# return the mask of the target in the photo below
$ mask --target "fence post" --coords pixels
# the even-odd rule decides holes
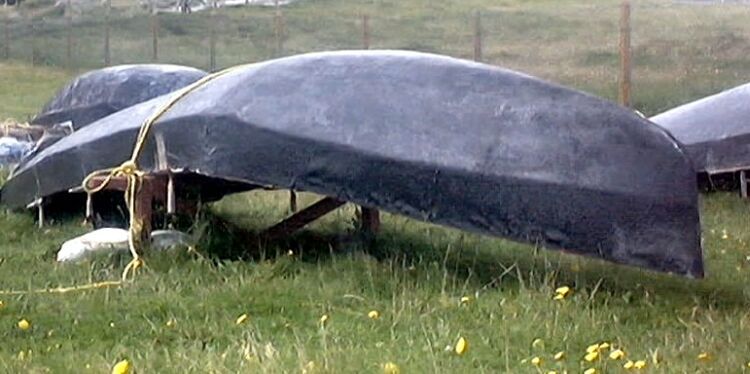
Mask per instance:
[[[631,5],[629,0],[623,0],[621,8],[620,33],[620,63],[621,67],[619,93],[620,103],[624,106],[631,107],[631,75],[632,71],[631,62]]]
[[[474,16],[474,41],[473,45],[474,49],[474,54],[473,56],[475,61],[482,61],[482,35],[481,14],[479,10],[476,10]]]
[[[111,9],[111,0],[107,0],[106,6],[105,17],[105,24],[104,47],[104,66],[111,66],[110,36],[110,31],[111,23],[110,25]]]
[[[210,21],[209,50],[209,71],[213,73],[216,69],[216,4],[214,0],[211,5],[210,16]]]
[[[6,17],[4,24],[4,58],[7,60],[11,59],[10,58],[10,43],[11,39],[10,34],[10,19]]]
[[[362,17],[363,39],[363,48],[366,49],[370,49],[370,36],[369,15],[365,13]]]
[[[36,33],[34,21],[32,16],[29,16],[29,22],[31,41],[30,45],[31,49],[31,65],[34,66],[36,65]]]
[[[154,6],[151,16],[152,43],[152,58],[153,62],[158,62],[158,41],[159,25],[158,14]]]
[[[66,12],[66,25],[67,29],[66,42],[66,68],[71,71],[72,67],[72,49],[73,39],[72,17],[72,13],[71,0],[67,0],[66,3],[65,14]]]
[[[279,0],[275,0],[275,7],[276,11],[274,17],[274,32],[276,44],[275,53],[275,57],[280,57],[283,53],[283,45],[284,23],[283,14],[280,7]]]

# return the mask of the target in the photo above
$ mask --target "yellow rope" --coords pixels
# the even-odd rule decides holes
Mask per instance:
[[[124,283],[121,281],[105,281],[103,282],[99,282],[77,286],[41,289],[37,289],[25,291],[13,290],[0,290],[0,295],[22,295],[29,294],[52,293],[58,293],[63,294],[69,292],[114,287],[118,287]]]
[[[145,173],[139,169],[137,161],[149,135],[151,127],[157,121],[187,95],[211,81],[243,66],[239,66],[220,71],[209,75],[180,90],[168,101],[148,117],[141,126],[135,142],[134,149],[130,159],[122,163],[119,167],[100,170],[89,174],[82,183],[83,188],[89,195],[103,190],[110,183],[113,178],[123,176],[127,178],[127,187],[125,193],[125,198],[130,217],[128,245],[133,258],[124,269],[122,276],[122,282],[126,281],[131,271],[134,277],[138,268],[145,264],[139,253],[140,240],[143,224],[137,217],[136,204],[138,191]],[[89,185],[92,178],[107,176],[99,185],[91,187]]]

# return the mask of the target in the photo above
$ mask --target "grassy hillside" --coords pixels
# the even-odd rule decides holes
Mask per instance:
[[[362,42],[361,14],[370,15],[371,47],[421,50],[467,58],[473,57],[473,13],[481,11],[484,39],[484,58],[486,62],[522,71],[614,99],[617,92],[618,63],[619,1],[544,0],[540,1],[440,0],[305,0],[283,9],[283,48],[278,52],[274,34],[274,9],[263,7],[220,9],[213,20],[207,11],[189,15],[163,14],[159,16],[159,61],[183,64],[204,68],[209,68],[209,41],[212,25],[217,35],[216,62],[219,68],[283,55],[322,50],[361,48]],[[673,2],[642,0],[633,4],[634,100],[636,108],[647,114],[652,114],[747,80],[750,26],[747,6],[734,4],[699,6]],[[33,51],[39,64],[66,67],[66,23],[62,16],[47,11],[44,16],[32,17],[33,10],[22,12],[20,17],[5,10],[6,18],[11,17],[11,58],[29,62]],[[111,20],[111,51],[113,64],[150,61],[152,57],[151,20],[137,7],[116,3]],[[79,69],[89,69],[102,66],[104,53],[104,10],[95,8],[74,17],[72,67]],[[34,20],[33,32],[28,19]]]
[[[103,373],[121,359],[131,360],[138,373],[224,373],[247,372],[290,373],[379,373],[390,362],[404,373],[438,372],[579,373],[594,367],[601,373],[625,373],[624,360],[610,360],[608,348],[590,362],[584,359],[588,345],[605,341],[625,351],[626,359],[646,361],[642,372],[691,373],[740,373],[749,371],[750,241],[748,203],[731,194],[711,194],[701,199],[708,279],[697,281],[650,273],[386,215],[376,243],[369,249],[340,238],[350,228],[354,210],[347,206],[289,241],[262,247],[233,236],[231,228],[207,219],[195,228],[204,259],[185,254],[156,254],[147,258],[148,268],[130,287],[62,294],[0,295],[0,372]],[[486,32],[485,57],[489,61],[614,98],[617,64],[617,10],[614,2],[533,1],[372,1],[310,0],[286,9],[287,31],[284,53],[357,46],[360,41],[357,13],[370,13],[374,47],[409,48],[467,57],[471,55],[471,13],[481,8]],[[743,81],[746,74],[746,8],[737,6],[707,7],[679,6],[643,1],[633,11],[635,33],[637,106],[650,113]],[[0,214],[0,291],[64,286],[118,278],[125,260],[114,255],[71,266],[54,264],[54,253],[63,241],[87,230],[76,221],[57,223],[39,231],[29,215],[4,212]],[[38,52],[49,67],[33,68],[15,62],[0,65],[0,118],[31,116],[73,72],[62,71],[65,33],[37,33]],[[270,26],[272,9],[220,11],[221,29],[233,36],[219,43],[219,65],[264,59],[274,54]],[[163,16],[162,60],[206,67],[206,15]],[[233,196],[210,207],[211,214],[252,230],[282,218],[286,207],[284,194],[256,193]],[[114,63],[148,61],[150,50],[147,20],[126,17],[130,10],[120,8],[113,46]],[[75,58],[77,70],[100,66],[101,24],[79,19]],[[562,301],[553,300],[556,287],[569,286],[573,293]],[[463,356],[453,350],[460,336],[470,343]],[[12,51],[27,51],[31,39],[15,40]],[[32,327],[22,331],[16,324],[26,318]],[[243,324],[235,322],[243,314],[249,316]],[[28,55],[19,55],[20,62],[29,62]],[[375,309],[379,319],[367,317]]]
[[[11,118],[21,121],[25,121],[39,111],[42,106],[51,98],[55,91],[60,88],[71,78],[71,74],[58,69],[46,68],[37,68],[33,69],[16,64],[6,64],[0,63],[0,86],[3,91],[0,95],[0,121]]]

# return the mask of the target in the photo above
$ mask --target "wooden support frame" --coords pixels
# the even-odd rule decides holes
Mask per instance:
[[[345,204],[345,202],[331,197],[326,197],[294,214],[262,232],[261,237],[267,240],[277,239],[291,234]]]
[[[361,219],[360,224],[360,230],[366,233],[371,234],[375,234],[379,231],[380,225],[380,215],[378,209],[366,207],[362,206],[360,214]]]
[[[296,213],[298,209],[297,199],[297,195],[295,191],[294,190],[290,190],[289,199],[289,208],[292,213]]]
[[[141,183],[137,188],[136,211],[138,217],[131,217],[142,223],[141,231],[142,235],[141,240],[148,241],[152,230],[151,223],[153,212],[153,206],[154,202],[166,203],[167,197],[167,190],[168,180],[167,176],[160,176],[148,175],[143,177]],[[128,185],[127,178],[123,177],[113,177],[104,189],[125,192]],[[99,185],[104,182],[105,177],[97,177],[90,180],[88,187],[94,187]]]
[[[152,229],[151,225],[154,203],[166,204],[168,210],[175,209],[179,212],[189,212],[195,204],[175,202],[173,174],[148,174],[141,179],[141,184],[137,187],[136,212],[138,216],[133,218],[143,223],[141,240],[148,240]],[[301,229],[309,224],[344,205],[346,201],[331,197],[325,197],[305,208],[295,212],[290,216],[278,223],[262,231],[259,236],[265,240],[274,240],[288,236]],[[357,229],[369,234],[374,234],[379,231],[380,223],[380,215],[378,209],[367,207],[360,207],[360,221]],[[105,190],[126,192],[128,182],[125,177],[115,177],[110,180]],[[91,179],[88,187],[94,187],[104,182],[105,176]],[[93,208],[91,200],[87,198],[87,215],[92,215]],[[296,208],[296,194],[292,191],[290,196],[294,198],[294,208]]]
[[[740,193],[742,198],[747,198],[748,196],[748,184],[746,172],[745,170],[741,170],[739,174],[740,182]]]

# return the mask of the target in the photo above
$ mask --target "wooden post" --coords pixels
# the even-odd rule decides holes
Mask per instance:
[[[44,205],[44,201],[41,197],[38,202],[37,212],[38,214],[37,221],[38,219],[38,228],[41,228],[40,229],[44,227],[45,217],[43,205]]]
[[[149,243],[151,234],[151,227],[152,213],[154,198],[154,190],[155,186],[151,184],[149,180],[144,179],[141,184],[137,186],[137,198],[135,199],[136,209],[136,216],[129,218],[141,224],[141,235],[138,239],[142,243]]]
[[[209,47],[209,71],[213,73],[216,69],[216,19],[215,2],[212,2],[212,7],[210,11],[210,24]]]
[[[87,193],[87,196],[85,210],[85,216],[84,223],[87,224],[93,224],[94,222],[94,215],[93,198],[92,194]]]
[[[482,33],[481,18],[481,14],[479,10],[476,10],[474,16],[474,61],[482,61]]]
[[[66,37],[66,67],[68,70],[72,70],[72,50],[73,38],[72,15],[72,11],[71,0],[67,0],[65,9],[66,17],[67,34]]]
[[[362,17],[363,39],[363,48],[366,49],[370,49],[370,34],[369,19],[369,15],[365,14]]]
[[[740,174],[740,189],[741,197],[743,198],[747,198],[748,196],[748,188],[747,190],[748,184],[747,180],[746,171],[741,169]]]
[[[620,102],[623,106],[630,107],[631,103],[631,20],[631,8],[629,0],[623,0],[621,9],[620,32],[620,61],[621,65],[620,82],[620,87],[619,94]]]
[[[136,208],[136,216],[129,219],[142,223],[142,236],[137,239],[146,244],[150,238],[152,214],[154,202],[165,202],[167,197],[164,194],[167,190],[168,179],[162,176],[145,175],[136,187],[137,195],[135,200]],[[126,177],[116,177],[108,181],[109,182],[104,190],[126,191],[128,187],[128,182]],[[89,181],[89,187],[99,186],[105,179],[103,176]]]
[[[35,26],[33,18],[29,17],[29,23],[31,40],[30,44],[31,50],[31,62],[32,66],[36,66],[36,33]]]
[[[280,57],[283,53],[283,45],[284,27],[284,23],[283,14],[280,7],[278,0],[275,0],[275,9],[276,9],[274,17],[274,33],[276,45],[275,52],[275,57]]]
[[[111,66],[110,36],[110,32],[111,24],[110,26],[111,8],[111,0],[107,0],[106,6],[105,17],[105,24],[104,47],[104,66]]]
[[[152,41],[152,62],[158,62],[158,31],[159,33],[158,15],[154,7],[154,10],[151,15],[151,19]]]
[[[292,213],[296,213],[298,209],[297,200],[297,195],[295,191],[294,190],[290,190],[290,210]]]
[[[10,19],[6,17],[6,21],[4,23],[4,57],[6,60],[10,59],[10,44],[11,40],[10,33]]]
[[[375,234],[379,231],[380,225],[380,217],[379,210],[377,209],[365,207],[361,207],[361,225],[360,229],[367,234]]]

